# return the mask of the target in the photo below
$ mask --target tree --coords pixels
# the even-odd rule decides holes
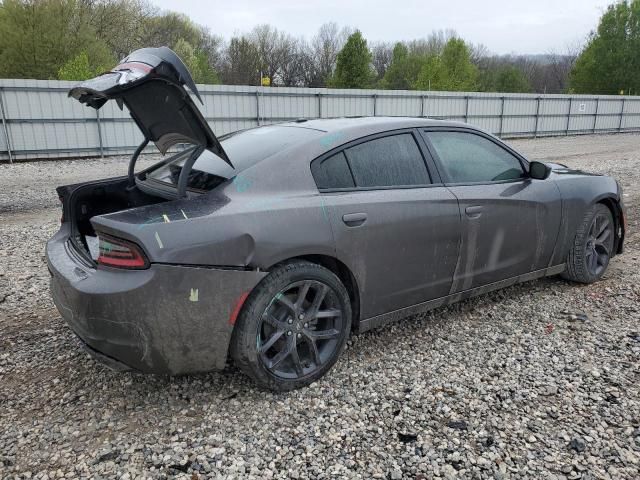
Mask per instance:
[[[596,31],[592,33],[585,47],[577,59],[570,75],[570,89],[577,93],[608,94],[616,94],[622,91],[640,92],[640,22],[640,0],[625,0],[609,6],[601,18]]]
[[[296,39],[290,36],[286,36],[283,41],[282,50],[282,57],[279,75],[279,82],[284,86],[305,86],[306,70],[310,67],[309,58],[310,60],[308,44],[302,38]]]
[[[494,87],[494,91],[512,93],[526,93],[531,92],[531,86],[524,74],[521,70],[514,66],[505,66],[499,69]]]
[[[101,73],[108,71],[114,66],[113,63],[101,65],[92,64],[86,51],[82,51],[75,57],[67,61],[58,71],[57,77],[61,80],[84,80],[95,77]]]
[[[388,68],[391,64],[393,57],[393,48],[392,44],[386,43],[376,43],[371,49],[373,66],[376,73],[375,81],[381,81],[384,77]]]
[[[398,42],[394,47],[392,59],[390,64],[381,83],[382,88],[402,90],[412,89],[423,66],[427,61],[427,57],[414,53],[410,52],[408,47],[403,43]]]
[[[166,12],[165,14],[152,16],[146,19],[141,26],[142,34],[141,40],[144,47],[153,47],[168,46],[174,50],[180,40],[184,40],[196,49],[200,48],[203,41],[203,28],[195,24],[184,14],[173,12]]]
[[[32,1],[6,0],[0,4],[0,77],[19,78],[52,79],[57,78],[59,70],[67,61],[79,55],[82,51],[86,52],[93,65],[114,64],[114,59],[105,43],[98,38],[88,19],[90,13],[85,4],[79,0],[52,0]]]
[[[195,82],[202,84],[215,84],[219,83],[219,79],[213,68],[209,65],[206,53],[195,49],[194,47],[181,37],[177,42],[174,48],[175,53],[181,58],[189,70]]]
[[[88,13],[85,18],[95,31],[95,35],[105,43],[116,60],[120,60],[132,51],[143,46],[151,46],[145,44],[148,40],[145,36],[147,32],[149,20],[159,15],[157,9],[144,0],[94,0],[81,2]]]
[[[430,56],[422,68],[416,82],[416,87],[423,90],[427,89],[436,90],[459,91],[473,91],[477,88],[478,70],[476,66],[471,62],[470,50],[467,46],[464,41],[458,38],[451,38],[444,47],[441,55],[437,56]]]
[[[227,49],[222,76],[224,83],[232,85],[256,85],[260,83],[259,72],[260,65],[258,51],[254,44],[245,36],[232,38]]]
[[[322,87],[327,85],[334,72],[336,64],[337,56],[345,44],[347,39],[351,33],[351,29],[347,28],[340,29],[336,23],[333,22],[322,25],[312,40],[310,46],[310,50],[306,59],[305,83],[309,86],[314,87]]]
[[[372,85],[373,78],[373,74],[371,66],[371,53],[368,48],[366,39],[364,39],[360,31],[355,31],[349,38],[337,57],[335,73],[330,83],[332,87],[341,88],[366,88]]]

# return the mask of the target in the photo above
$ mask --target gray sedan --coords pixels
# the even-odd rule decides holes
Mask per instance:
[[[63,207],[62,227],[46,245],[53,298],[62,316],[93,355],[114,368],[173,375],[224,368],[228,358],[263,387],[282,391],[304,386],[324,375],[338,359],[351,332],[362,332],[403,317],[516,283],[557,274],[575,282],[590,283],[599,280],[614,255],[622,252],[626,224],[620,186],[610,177],[571,170],[561,165],[531,162],[497,138],[469,125],[418,118],[351,118],[297,121],[239,131],[217,139],[186,90],[200,98],[185,66],[168,48],[136,50],[111,72],[72,88],[70,95],[95,109],[112,99],[128,109],[145,137],[132,158],[127,176],[57,188]],[[153,142],[167,159],[136,173],[136,159],[148,142]]]

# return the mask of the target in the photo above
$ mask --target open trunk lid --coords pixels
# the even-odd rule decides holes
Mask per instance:
[[[154,142],[158,149],[164,154],[173,146],[180,143],[188,143],[201,146],[211,151],[231,166],[231,162],[201,113],[184,87],[188,87],[202,103],[201,97],[190,74],[181,59],[168,47],[138,49],[131,53],[111,71],[84,82],[69,91],[69,95],[82,103],[97,109],[101,108],[108,100],[115,99],[120,107],[126,105],[132,117],[147,139]]]

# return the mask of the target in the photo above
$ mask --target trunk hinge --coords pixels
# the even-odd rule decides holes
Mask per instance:
[[[180,172],[177,187],[177,192],[178,198],[185,198],[189,174],[195,162],[200,156],[205,149],[205,146],[197,146],[192,152],[189,158],[185,162]]]
[[[135,169],[135,165],[139,156],[144,149],[147,145],[150,139],[145,138],[141,144],[137,148],[134,152],[130,160],[128,171],[128,188],[131,189],[135,186],[135,175],[134,171]]]

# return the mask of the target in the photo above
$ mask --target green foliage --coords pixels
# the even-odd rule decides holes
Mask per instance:
[[[0,4],[0,77],[51,79],[57,78],[59,69],[71,59],[76,57],[83,51],[88,52],[93,65],[101,65],[113,63],[113,57],[104,42],[96,37],[95,31],[90,22],[89,10],[86,3],[79,0],[50,0],[32,1],[6,0]]]
[[[499,92],[522,93],[527,93],[531,92],[531,87],[530,83],[522,71],[514,66],[505,66],[499,70],[496,81],[495,91]]]
[[[626,91],[630,90],[634,93],[640,92],[640,0],[626,0],[609,6],[601,18],[596,32],[592,34],[587,44],[576,61],[570,75],[570,90],[577,93],[608,94],[617,94],[622,90]]]
[[[220,83],[217,74],[209,64],[206,53],[195,49],[191,44],[182,38],[180,38],[174,47],[174,51],[182,59],[189,70],[195,82],[202,84],[215,84]]]
[[[224,73],[224,77],[225,83],[237,85],[255,85],[260,82],[259,73],[260,64],[259,53],[256,47],[246,36],[234,37],[230,41],[227,53],[228,59],[228,63]]]
[[[513,93],[528,93],[532,91],[531,84],[521,69],[509,64],[495,67],[491,66],[481,70],[479,77],[479,87],[481,91]]]
[[[356,31],[350,36],[342,49],[337,56],[337,60],[335,73],[330,82],[330,86],[338,88],[367,88],[371,86],[374,79],[374,75],[371,65],[372,57],[367,45],[367,41],[363,37],[360,31]]]
[[[397,43],[394,48],[392,60],[382,80],[381,85],[382,88],[398,90],[406,90],[411,89],[416,82],[419,74],[422,68],[427,61],[427,57],[410,52],[406,45],[402,43]]]
[[[102,65],[98,65],[92,64],[86,51],[82,51],[77,56],[70,59],[58,70],[58,79],[63,80],[85,80],[96,76],[99,74],[109,70],[113,67],[113,63]]]
[[[218,77],[212,65],[215,60],[218,41],[184,15],[171,12],[159,14],[142,0],[0,0],[0,77],[48,79],[60,78],[77,80],[86,79],[114,66],[118,60],[137,48],[163,45],[181,49],[180,55],[186,54],[185,60],[197,83],[219,83]]]
[[[202,28],[193,23],[186,15],[174,12],[168,12],[158,16],[152,16],[144,20],[142,24],[142,31],[144,46],[151,47],[168,46],[173,49],[177,48],[180,41],[183,41],[195,48],[199,47],[202,41],[203,33]]]
[[[446,43],[441,55],[429,57],[421,69],[420,73],[416,82],[416,88],[423,90],[429,89],[434,90],[459,91],[472,91],[477,88],[478,74],[478,69],[471,61],[471,55],[470,50],[463,40],[456,38],[451,38]]]

